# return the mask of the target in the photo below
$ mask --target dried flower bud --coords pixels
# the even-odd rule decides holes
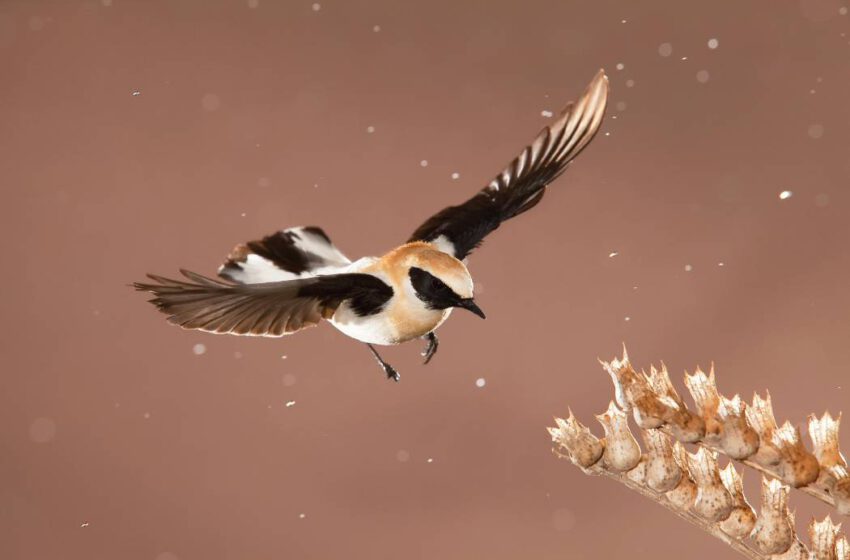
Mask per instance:
[[[566,420],[555,417],[558,428],[549,428],[553,441],[565,450],[574,464],[583,468],[588,468],[597,462],[602,456],[604,447],[602,442],[592,434],[588,428],[577,421],[571,410],[569,410],[569,416]]]
[[[648,460],[646,455],[642,455],[638,464],[633,468],[625,473],[626,478],[635,483],[642,486],[646,485],[647,467]]]
[[[847,538],[843,536],[837,540],[835,546],[836,560],[850,560],[850,542],[848,542]]]
[[[668,436],[657,430],[642,430],[642,437],[647,450],[646,485],[658,492],[667,492],[676,488],[682,476],[681,470],[673,455],[673,450]]]
[[[693,375],[685,373],[685,383],[705,423],[705,442],[713,445],[719,442],[722,426],[718,418],[718,411],[720,400],[715,381],[713,366],[708,377],[699,367]]]
[[[688,410],[685,404],[671,383],[666,366],[662,363],[660,371],[652,366],[647,379],[652,390],[669,407],[668,414],[664,419],[668,424],[673,435],[677,440],[690,443],[702,440],[705,435],[705,424],[702,418]]]
[[[604,414],[595,416],[602,425],[606,435],[606,442],[603,454],[604,465],[611,470],[619,472],[628,471],[638,465],[641,457],[641,451],[636,440],[630,431],[626,414],[612,401]]]
[[[811,558],[809,551],[803,543],[799,539],[795,537],[791,545],[787,551],[781,554],[772,556],[772,560],[810,560]]]
[[[755,525],[756,519],[756,514],[744,495],[741,476],[730,462],[725,468],[720,471],[721,480],[733,499],[735,505],[729,517],[720,523],[721,529],[730,536],[740,540],[750,535]]]
[[[774,440],[780,452],[780,460],[779,467],[781,476],[785,482],[795,487],[805,486],[815,481],[818,477],[820,468],[817,460],[804,446],[801,440],[799,429],[787,422],[775,432]]]
[[[837,535],[840,525],[834,525],[830,517],[826,516],[823,521],[819,522],[813,519],[809,526],[809,531],[811,547],[811,556],[813,560],[836,560],[836,541]]]
[[[696,513],[707,520],[715,522],[728,518],[734,506],[733,498],[721,481],[716,460],[716,454],[701,447],[696,454],[688,454],[689,469],[697,486],[698,492],[693,508]]]
[[[762,481],[762,499],[760,511],[753,533],[753,537],[759,549],[766,554],[780,554],[788,551],[796,538],[792,518],[787,507],[788,487],[777,480],[764,477]]]
[[[759,449],[752,459],[763,466],[770,466],[777,465],[780,460],[780,452],[774,441],[774,435],[778,427],[773,413],[770,395],[767,391],[764,399],[755,392],[752,403],[746,410],[746,415],[749,423],[758,434],[760,441]]]
[[[652,390],[645,375],[639,374],[633,369],[629,361],[624,346],[624,356],[623,360],[614,359],[610,362],[600,362],[609,374],[615,387],[615,397],[618,404],[624,411],[632,412],[636,422],[641,428],[647,429],[661,427],[665,422],[664,418],[670,415],[671,405],[676,406],[672,401],[660,397]]]
[[[819,419],[813,415],[809,415],[809,433],[813,443],[814,449],[814,454],[822,467],[830,467],[836,465],[847,465],[846,461],[839,449],[839,440],[838,435],[841,417],[840,413],[837,419],[833,419],[828,411]]]
[[[727,455],[734,459],[744,459],[754,454],[759,449],[759,435],[747,422],[745,411],[747,406],[737,394],[731,400],[720,396],[720,404],[718,412],[720,421],[723,426],[720,442],[720,446]]]
[[[688,454],[683,445],[677,441],[673,445],[673,456],[680,470],[681,475],[679,483],[674,489],[666,493],[667,499],[680,510],[686,511],[692,508],[697,496],[697,488],[690,474],[688,463]]]
[[[835,501],[836,507],[840,515],[850,515],[850,474],[847,467],[842,465],[835,465],[826,469],[831,484],[829,490]]]

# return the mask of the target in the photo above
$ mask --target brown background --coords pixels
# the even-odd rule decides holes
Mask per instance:
[[[595,359],[615,356],[626,340],[639,367],[664,359],[675,373],[715,360],[722,391],[746,395],[770,387],[780,416],[801,424],[810,411],[848,409],[850,141],[850,19],[839,1],[683,2],[679,1],[361,2],[322,0],[317,12],[309,1],[3,1],[0,5],[0,182],[2,186],[2,395],[0,399],[0,556],[5,559],[239,560],[360,558],[512,559],[724,557],[732,552],[614,483],[587,477],[552,456],[545,426],[570,405],[589,425],[610,399],[610,386]],[[326,325],[283,340],[219,337],[174,329],[126,285],[149,271],[170,275],[180,266],[211,274],[233,244],[295,224],[321,224],[350,257],[380,253],[402,240],[431,212],[469,196],[503,167],[563,103],[577,95],[600,66],[610,73],[613,98],[604,131],[536,209],[494,234],[470,262],[487,322],[459,312],[440,330],[443,346],[430,367],[419,366],[419,343],[385,351],[402,373],[401,384],[387,383],[365,349]],[[797,495],[801,523],[824,509]],[[662,43],[672,44],[672,57],[658,54]]]

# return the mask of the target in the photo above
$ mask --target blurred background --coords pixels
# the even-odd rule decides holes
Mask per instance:
[[[802,425],[810,412],[849,410],[850,282],[850,15],[839,0],[678,2],[674,0],[463,2],[208,0],[1,1],[0,6],[0,237],[3,257],[2,386],[0,393],[0,557],[12,560],[121,558],[125,560],[397,558],[466,559],[693,558],[731,557],[727,548],[612,481],[588,477],[551,454],[546,426],[570,407],[589,426],[611,397],[610,383],[596,359],[618,356],[625,341],[638,368],[665,360],[681,389],[681,372],[715,363],[722,393],[771,390],[778,417]],[[429,214],[482,188],[602,67],[610,75],[612,95],[603,131],[533,211],[503,226],[469,260],[486,321],[458,312],[440,329],[441,350],[429,366],[422,367],[419,342],[384,350],[403,376],[399,384],[387,382],[366,348],[325,325],[281,340],[225,337],[174,329],[127,284],[150,272],[173,275],[180,266],[211,275],[233,245],[289,226],[319,224],[351,258],[380,253],[403,241]],[[826,510],[803,495],[792,498],[801,525]]]

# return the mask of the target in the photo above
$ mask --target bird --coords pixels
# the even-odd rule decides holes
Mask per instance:
[[[327,321],[344,334],[366,344],[388,379],[399,381],[400,373],[380,356],[375,345],[395,345],[419,339],[425,339],[424,364],[430,363],[440,344],[435,332],[457,307],[485,319],[485,315],[474,299],[474,282],[466,265],[469,254],[481,245],[485,237],[507,221],[529,211],[541,201],[549,184],[560,176],[579,153],[590,143],[599,129],[605,113],[609,87],[605,71],[600,69],[577,101],[570,103],[488,184],[465,202],[444,208],[423,222],[405,242],[379,257],[365,257],[352,261],[336,247],[322,228],[314,226],[288,228],[235,247],[218,270],[218,280],[182,268],[180,281],[148,273],[149,282],[135,282],[135,289],[153,294],[151,303],[168,316],[168,321],[185,329],[244,336],[282,337]]]

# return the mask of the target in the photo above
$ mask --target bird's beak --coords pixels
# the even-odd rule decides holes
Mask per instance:
[[[484,312],[478,307],[473,298],[468,298],[460,300],[460,301],[456,307],[460,307],[465,309],[473,313],[483,319],[486,319]]]

